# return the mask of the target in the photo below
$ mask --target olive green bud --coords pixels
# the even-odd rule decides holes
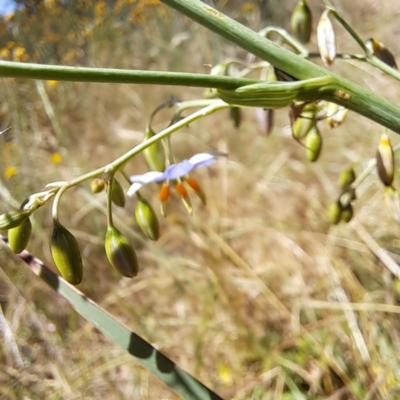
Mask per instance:
[[[393,151],[390,140],[386,133],[383,133],[381,136],[378,148],[376,154],[376,163],[379,177],[385,186],[391,186],[394,178],[394,156]]]
[[[165,154],[163,146],[160,140],[159,141],[149,146],[145,149],[143,151],[144,156],[149,169],[162,172],[165,170]],[[151,127],[147,127],[144,137],[144,141],[152,138],[155,134]]]
[[[133,277],[137,275],[139,268],[136,254],[127,237],[114,227],[108,227],[105,239],[105,250],[110,263],[123,277]]]
[[[353,208],[351,204],[348,204],[347,207],[344,208],[341,213],[340,219],[345,222],[347,223],[350,222],[353,216]]]
[[[345,190],[348,189],[351,184],[355,181],[356,177],[355,173],[353,169],[354,168],[349,168],[342,171],[339,177],[338,183],[341,190]]]
[[[19,254],[25,249],[29,242],[32,230],[32,225],[30,220],[28,216],[18,227],[12,228],[8,231],[8,236],[9,246],[14,253]]]
[[[230,115],[230,119],[232,120],[235,128],[237,128],[240,126],[242,119],[242,113],[240,108],[238,107],[231,107],[229,111]]]
[[[22,210],[11,210],[11,211],[0,215],[0,230],[4,230],[14,228],[18,226],[31,214],[30,211]]]
[[[116,205],[120,207],[124,207],[125,205],[125,195],[122,187],[118,181],[114,178],[112,178],[111,187],[111,192],[112,190],[111,196],[112,202]]]
[[[58,221],[54,220],[54,223],[51,240],[51,253],[56,266],[64,279],[71,284],[77,285],[81,282],[83,274],[83,267],[82,260],[78,244],[74,236],[64,227]]]
[[[322,138],[317,127],[314,125],[311,129],[307,135],[305,140],[306,154],[308,160],[312,162],[314,162],[318,160],[322,147]]]
[[[297,39],[302,43],[308,43],[310,39],[312,30],[312,15],[310,10],[305,0],[303,0],[298,3],[293,12],[291,18],[291,27],[294,34]]]
[[[329,205],[328,210],[328,218],[330,223],[334,225],[338,224],[341,218],[341,216],[342,208],[339,201],[334,201]]]
[[[382,43],[372,38],[371,38],[366,41],[366,46],[373,54],[373,55],[386,64],[395,69],[397,69],[397,65],[394,57],[392,52]]]
[[[313,126],[315,126],[315,112],[309,111],[305,112],[303,112],[300,117],[296,118],[292,126],[292,132],[293,136],[296,140],[300,140],[304,138],[310,131]]]
[[[137,223],[143,232],[145,236],[154,241],[158,240],[159,236],[159,222],[156,214],[154,210],[148,201],[141,197],[138,201],[135,211],[135,215]]]
[[[336,56],[336,39],[333,27],[329,17],[330,10],[326,9],[323,13],[318,23],[317,30],[317,41],[320,54],[322,59],[325,64],[329,66],[333,63]]]
[[[100,178],[96,178],[91,181],[90,186],[91,190],[93,194],[97,194],[103,191],[105,187],[105,183],[104,179]]]

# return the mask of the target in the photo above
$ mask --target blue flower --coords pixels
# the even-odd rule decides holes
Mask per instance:
[[[204,193],[195,179],[188,177],[188,174],[193,170],[200,167],[210,166],[215,163],[217,156],[226,156],[226,153],[214,152],[206,152],[204,153],[199,153],[188,159],[183,160],[179,163],[173,164],[166,168],[164,172],[151,171],[141,175],[134,175],[130,177],[131,185],[127,192],[128,196],[132,196],[146,184],[164,182],[160,192],[160,200],[162,204],[162,213],[165,214],[165,205],[169,195],[169,182],[172,181],[179,181],[174,184],[177,191],[181,197],[190,214],[192,210],[189,197],[185,188],[182,183],[182,180],[186,182],[196,193],[204,203],[206,202]]]

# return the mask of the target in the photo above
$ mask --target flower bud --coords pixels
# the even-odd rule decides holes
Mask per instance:
[[[104,179],[100,178],[96,178],[91,181],[90,186],[91,190],[93,194],[97,194],[103,191],[105,187],[105,183]]]
[[[392,148],[390,140],[386,133],[383,133],[381,136],[378,148],[376,154],[376,162],[377,166],[378,174],[381,180],[385,186],[391,186],[394,178],[394,157]]]
[[[240,108],[238,107],[231,107],[229,111],[230,115],[230,119],[232,120],[235,128],[237,128],[240,126],[242,119],[242,113]]]
[[[18,227],[12,228],[8,231],[8,236],[9,246],[14,253],[19,254],[25,249],[28,244],[31,235],[32,229],[32,225],[30,220],[28,216]]]
[[[327,110],[327,121],[330,128],[335,128],[341,125],[344,121],[345,120],[348,113],[348,109],[342,106],[340,106],[334,103],[330,102],[328,105]]]
[[[135,214],[136,220],[139,226],[145,235],[147,237],[152,240],[156,241],[159,237],[159,222],[156,214],[154,210],[148,201],[144,198],[140,198],[138,202],[135,210]]]
[[[305,140],[306,154],[307,158],[309,161],[314,162],[318,160],[322,147],[322,138],[317,127],[314,125],[311,129],[307,135]]]
[[[341,218],[342,207],[341,206],[339,201],[334,201],[329,205],[328,210],[328,218],[330,223],[334,225],[338,224]]]
[[[124,207],[125,205],[125,195],[122,187],[118,181],[114,178],[112,178],[111,190],[112,192],[111,194],[112,202],[116,205],[120,207]]]
[[[77,285],[81,282],[83,274],[83,267],[82,260],[78,244],[74,236],[63,226],[59,222],[54,220],[54,223],[51,240],[51,253],[56,266],[64,279],[71,284]]]
[[[348,204],[342,211],[340,217],[341,220],[346,223],[350,222],[353,216],[353,208],[351,204]]]
[[[293,136],[296,140],[300,140],[304,138],[310,131],[313,126],[315,126],[315,112],[311,111],[306,111],[308,112],[303,112],[300,117],[296,118],[292,126],[292,132]]]
[[[397,69],[397,65],[394,56],[390,50],[382,43],[372,38],[369,38],[366,43],[366,47],[372,51],[373,55],[386,64],[395,69]]]
[[[325,10],[322,15],[318,23],[317,30],[317,41],[320,54],[323,61],[326,65],[330,66],[333,62],[336,56],[336,42],[335,35],[332,24],[328,16],[329,14],[329,10]]]
[[[355,181],[356,177],[353,168],[350,168],[343,170],[340,175],[338,181],[340,189],[344,191],[344,190],[348,189],[351,184]]]
[[[139,268],[136,254],[127,237],[114,227],[108,227],[105,239],[105,250],[110,263],[123,277],[133,277],[137,275]]]
[[[162,172],[165,170],[165,155],[163,146],[160,140],[143,150],[144,156],[149,169]],[[155,134],[151,127],[147,127],[144,137],[144,141],[152,138]]]
[[[305,0],[301,0],[297,5],[292,14],[291,19],[291,26],[294,34],[297,39],[302,43],[308,43],[310,39],[312,30],[312,15],[310,10]]]
[[[4,230],[14,228],[18,226],[30,215],[30,211],[22,210],[11,210],[11,211],[0,215],[0,230]]]

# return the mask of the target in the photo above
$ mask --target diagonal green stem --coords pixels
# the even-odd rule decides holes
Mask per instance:
[[[386,99],[343,78],[333,74],[329,71],[281,47],[202,2],[198,0],[160,0],[164,3],[218,34],[238,45],[249,52],[269,62],[276,67],[298,79],[306,79],[329,75],[336,79],[337,91],[328,99],[381,124],[400,134],[400,108]]]

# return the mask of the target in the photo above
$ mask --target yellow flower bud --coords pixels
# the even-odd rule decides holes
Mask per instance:
[[[372,51],[373,55],[386,64],[395,69],[397,69],[397,65],[394,56],[390,50],[382,43],[372,38],[369,38],[366,43],[366,47],[370,49]]]
[[[25,219],[29,217],[30,213],[29,211],[23,210],[11,210],[11,211],[0,215],[0,230],[4,230],[14,228],[20,225]]]
[[[100,178],[96,178],[91,181],[90,186],[92,193],[95,194],[99,193],[103,191],[105,187],[105,183],[104,179]]]
[[[312,162],[314,162],[318,160],[322,147],[322,138],[317,127],[314,125],[311,129],[307,135],[305,140],[306,154],[308,160]]]
[[[341,190],[345,190],[355,181],[356,177],[353,168],[349,168],[342,171],[339,177],[339,186]]]
[[[340,220],[341,216],[342,208],[339,201],[335,201],[331,203],[328,208],[328,218],[330,223],[334,225],[338,224]]]
[[[376,162],[377,166],[378,174],[381,180],[385,186],[391,186],[394,178],[394,156],[390,140],[386,133],[382,133],[376,154]]]
[[[162,172],[165,170],[165,155],[162,143],[159,141],[144,149],[143,152],[144,156],[149,169]],[[145,141],[153,137],[156,133],[149,127],[145,130],[144,141]]]
[[[112,192],[111,194],[112,202],[116,205],[120,207],[124,207],[125,205],[125,195],[122,187],[118,181],[114,178],[112,178],[111,190]]]
[[[340,219],[346,223],[350,222],[353,216],[353,208],[351,204],[348,204],[342,211],[340,217]]]

